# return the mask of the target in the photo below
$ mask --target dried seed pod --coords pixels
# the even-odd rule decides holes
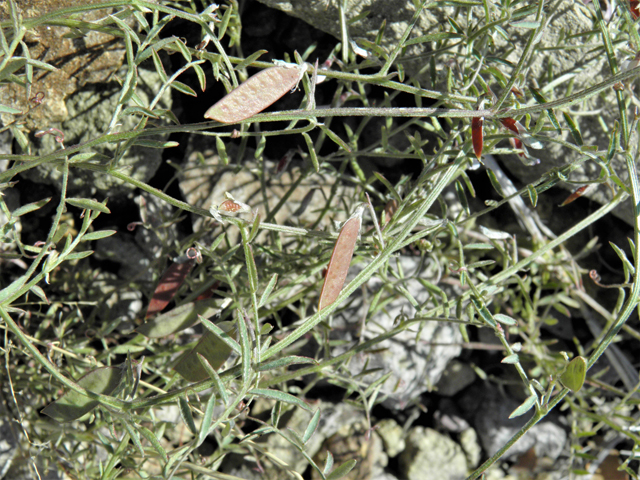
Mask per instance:
[[[362,220],[362,216],[365,206],[360,204],[352,215],[344,224],[336,241],[328,267],[320,297],[318,309],[320,311],[324,308],[334,303],[341,291],[345,281],[353,254],[355,246],[359,233]]]
[[[304,72],[304,68],[297,66],[276,66],[264,70],[251,77],[208,109],[203,117],[223,123],[237,123],[253,116],[271,105],[296,86]]]
[[[473,149],[476,156],[480,161],[482,155],[483,145],[483,127],[484,117],[472,117],[472,139]]]
[[[590,187],[594,186],[590,184],[579,187],[574,191],[560,204],[561,208],[562,206],[566,206],[585,194]]]

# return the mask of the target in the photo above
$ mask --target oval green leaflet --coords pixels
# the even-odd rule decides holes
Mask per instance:
[[[582,387],[586,378],[587,362],[585,358],[581,356],[577,356],[566,367],[564,371],[560,376],[561,383],[567,388],[574,392],[579,391]]]

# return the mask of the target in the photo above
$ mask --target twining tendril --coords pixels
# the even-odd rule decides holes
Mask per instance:
[[[589,272],[589,276],[594,283],[598,286],[602,288],[629,288],[633,285],[629,283],[618,284],[614,284],[606,285],[601,283],[601,278],[596,270],[592,270]]]
[[[61,145],[64,149],[64,133],[60,130],[56,128],[52,127],[46,130],[42,130],[35,133],[35,138],[40,138],[46,135],[51,135],[55,136],[55,141]]]

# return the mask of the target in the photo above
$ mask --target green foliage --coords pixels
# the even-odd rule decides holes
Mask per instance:
[[[589,376],[589,370],[620,333],[638,303],[640,284],[637,279],[640,239],[636,220],[630,256],[618,245],[611,246],[622,263],[625,283],[616,284],[619,300],[610,312],[581,286],[586,273],[566,244],[572,236],[587,230],[630,196],[634,206],[640,203],[636,166],[638,119],[628,120],[623,93],[617,90],[620,112],[607,150],[587,145],[569,108],[636,77],[640,67],[620,71],[612,45],[640,42],[629,13],[604,24],[598,1],[589,4],[598,38],[594,49],[608,57],[614,75],[599,84],[572,87],[548,101],[543,85],[529,90],[537,104],[521,104],[511,93],[515,86],[555,79],[531,79],[526,64],[545,31],[545,19],[554,14],[537,4],[503,2],[499,12],[488,2],[447,2],[455,12],[436,34],[412,36],[412,29],[428,3],[416,1],[416,14],[391,50],[380,47],[384,24],[376,42],[367,42],[368,57],[361,61],[342,14],[341,65],[320,73],[335,84],[334,98],[349,95],[350,107],[316,108],[314,94],[318,72],[298,54],[305,97],[299,110],[258,114],[242,120],[232,133],[216,122],[180,126],[173,113],[157,105],[165,89],[196,97],[196,91],[176,78],[193,69],[204,92],[207,71],[229,91],[241,84],[248,66],[264,69],[263,50],[245,56],[239,47],[241,24],[236,0],[198,14],[196,2],[111,1],[61,9],[36,18],[23,18],[9,0],[9,19],[0,23],[0,86],[18,86],[29,99],[33,74],[57,68],[30,57],[26,34],[51,25],[67,26],[74,37],[105,30],[120,40],[126,52],[120,93],[106,132],[85,144],[67,146],[58,138],[58,149],[46,155],[32,156],[25,110],[0,104],[0,112],[15,118],[1,130],[10,130],[23,153],[0,156],[14,163],[0,174],[0,268],[12,262],[24,267],[24,274],[0,277],[0,327],[5,331],[3,389],[32,445],[41,445],[43,458],[81,478],[123,478],[134,472],[165,478],[223,478],[218,471],[224,459],[236,453],[251,456],[299,479],[299,473],[264,450],[253,437],[278,434],[302,454],[321,479],[339,479],[349,474],[356,462],[350,459],[335,466],[330,452],[323,468],[306,453],[323,413],[305,401],[305,394],[317,381],[328,380],[345,388],[345,398],[363,409],[369,422],[371,409],[386,398],[382,388],[387,375],[368,386],[344,368],[355,355],[377,348],[385,340],[429,321],[460,323],[467,341],[470,329],[490,328],[500,341],[506,367],[516,371],[525,400],[510,416],[534,413],[520,433],[470,475],[475,478],[500,459],[517,439],[563,401],[571,409],[575,470],[580,468],[590,431],[611,429],[638,443],[630,428],[632,395]],[[176,199],[132,177],[117,164],[131,147],[168,148],[176,144],[149,138],[175,132],[201,133],[206,129],[214,141],[223,169],[234,163],[231,141],[257,137],[259,163],[269,136],[285,142],[289,135],[303,135],[306,165],[278,204],[269,206],[267,219],[220,216],[213,232],[199,231],[184,239],[170,240],[164,229],[185,212],[210,218],[212,213]],[[106,202],[67,196],[68,179],[79,171],[96,171],[138,188],[177,208],[175,216],[153,226],[143,218],[143,228],[152,229],[162,241],[161,252],[149,268],[160,284],[168,254],[195,249],[202,258],[170,288],[175,307],[136,325],[136,333],[122,333],[121,319],[112,317],[106,307],[126,292],[154,289],[137,278],[115,282],[92,265],[90,243],[112,235],[114,230],[93,230],[97,216],[111,214]],[[535,137],[581,153],[581,158],[512,193],[492,170],[487,171],[497,197],[479,210],[475,186],[465,172],[475,158],[469,128],[472,117],[485,117],[483,154],[514,153],[497,147],[506,137],[497,120],[518,117]],[[613,193],[611,200],[552,239],[481,227],[522,196],[534,207],[543,202],[545,191],[567,178],[577,164],[592,162]],[[331,343],[325,332],[350,295],[375,276],[384,285],[371,299],[370,314],[380,311],[393,299],[403,297],[418,311],[413,318],[398,318],[393,330],[349,347],[338,357],[327,356]],[[337,233],[318,229],[321,219],[350,215],[365,199],[370,194],[378,219],[365,217],[353,260],[364,265],[358,274],[317,310],[318,300]],[[41,164],[61,171],[60,197],[49,217],[48,234],[33,246],[23,242],[19,226],[24,216],[44,210],[49,197],[10,210],[2,194],[20,174]],[[541,333],[541,328],[582,308],[607,316],[607,329],[592,346],[574,342],[578,355],[569,363]],[[318,172],[335,182],[315,224],[304,228],[277,224],[273,220],[298,185]],[[421,305],[406,288],[406,278],[393,258],[402,250],[436,263],[460,291],[454,296],[434,279],[419,279],[431,298]],[[365,172],[359,158],[415,159],[422,166],[418,178],[403,177],[394,184],[378,172]],[[177,37],[161,38],[161,33],[176,17],[202,31],[213,52],[187,45]],[[163,83],[155,97],[144,103],[136,93],[141,63],[154,67]],[[527,41],[521,56],[514,65],[495,46],[515,26]],[[279,420],[290,408],[314,412],[303,434],[282,427]],[[268,405],[272,414],[255,433],[244,434],[241,423],[255,404]],[[589,399],[606,387],[620,416],[615,424]],[[409,76],[410,47],[429,44],[423,75]],[[161,413],[168,404],[178,408],[185,430],[177,442]],[[108,7],[114,10],[100,22],[90,23],[77,19],[81,11]],[[185,65],[172,74],[166,73],[161,54],[181,55]],[[625,157],[630,183],[622,181],[610,165],[613,156]],[[385,98],[373,108],[366,89],[374,85],[385,88]],[[392,106],[400,93],[414,94],[415,108]],[[197,449],[212,435],[216,441],[215,452],[204,459]],[[119,133],[116,127],[127,114],[137,119],[137,128]],[[475,110],[480,94],[498,93],[490,108]],[[107,161],[91,150],[100,145],[118,145]],[[251,125],[290,121],[285,129],[264,131]],[[67,208],[83,210],[80,225],[69,225]],[[443,199],[449,189],[455,190],[460,208],[456,211]],[[380,139],[366,144],[364,132],[374,124]],[[560,129],[571,134],[574,143],[553,137]],[[314,377],[305,391],[291,381]],[[270,178],[263,168],[259,179],[265,192]],[[199,336],[186,329],[199,322],[203,329]],[[296,317],[294,323],[281,321],[284,310]],[[215,291],[216,299],[198,298],[206,291]],[[43,411],[57,422],[39,416],[39,407],[49,404]],[[450,65],[442,76],[435,63]],[[435,107],[421,107],[424,99],[435,101]],[[236,245],[227,233],[239,230]],[[338,267],[347,268],[352,253]],[[162,119],[175,125],[157,126]]]

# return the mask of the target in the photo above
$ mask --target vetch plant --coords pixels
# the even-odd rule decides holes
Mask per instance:
[[[614,86],[635,81],[640,67],[618,68],[616,53],[623,43],[639,44],[632,5],[620,6],[606,23],[598,2],[575,6],[593,17],[588,47],[607,60],[612,75],[588,86],[558,75],[541,40],[561,9],[559,4],[467,3],[445,6],[416,1],[412,18],[390,49],[382,46],[385,24],[372,40],[358,39],[367,56],[352,42],[347,2],[339,2],[341,43],[330,51],[338,60],[320,71],[310,71],[316,46],[306,46],[291,67],[260,61],[261,50],[245,56],[241,47],[242,18],[238,2],[226,2],[198,13],[198,2],[113,1],[60,9],[27,18],[11,0],[0,23],[0,87],[20,88],[29,103],[47,102],[50,95],[32,92],[34,82],[57,67],[32,57],[27,34],[45,28],[63,28],[78,39],[89,32],[109,32],[124,49],[119,91],[106,129],[80,145],[59,124],[30,129],[29,108],[18,109],[2,95],[3,128],[12,132],[16,151],[0,157],[10,163],[0,173],[0,327],[4,329],[2,393],[21,433],[24,449],[37,444],[41,458],[30,467],[40,474],[51,466],[78,478],[190,477],[239,478],[232,461],[239,457],[267,474],[301,478],[307,465],[320,479],[339,479],[353,470],[356,460],[316,462],[314,438],[322,438],[322,389],[313,389],[323,382],[336,387],[341,402],[357,405],[373,433],[379,405],[395,393],[385,385],[392,375],[366,366],[358,373],[348,369],[354,358],[377,356],[402,334],[411,333],[415,345],[432,341],[420,333],[432,321],[458,326],[465,349],[478,343],[477,329],[489,329],[498,338],[502,361],[473,358],[477,373],[490,381],[517,382],[521,399],[512,416],[531,415],[526,424],[479,467],[468,467],[469,478],[478,478],[505,456],[521,437],[561,404],[572,419],[572,441],[567,454],[576,475],[584,470],[594,432],[616,432],[622,445],[637,443],[633,402],[637,372],[617,347],[620,338],[632,345],[639,337],[627,321],[638,305],[639,214],[633,206],[633,238],[600,248],[618,264],[610,279],[587,278],[599,240],[589,236],[578,249],[571,239],[588,234],[628,197],[638,206],[638,114],[629,108],[632,91]],[[178,171],[188,168],[249,174],[258,185],[256,195],[216,198],[212,208],[185,194],[186,202],[138,179],[122,163],[133,146],[168,149],[177,143],[156,138],[174,133],[211,137],[218,163],[185,166],[172,162]],[[98,225],[118,202],[69,191],[70,179],[86,170],[119,180],[176,209],[173,215],[142,219],[135,231],[158,240],[158,248],[132,278],[119,277],[92,256],[100,241],[121,233]],[[559,206],[551,187],[566,182],[606,184],[612,195],[606,203],[583,210],[575,222],[533,231],[524,208],[514,213],[527,229],[509,223],[503,209],[526,196],[533,207],[553,204],[551,219]],[[470,169],[476,158],[516,154],[527,164],[536,163],[527,149],[558,144],[579,157],[515,187],[488,170],[492,193],[480,188],[484,181]],[[163,91],[173,90],[177,98],[199,95],[214,83],[230,92],[206,111],[207,123],[180,123],[176,112],[158,106]],[[595,113],[577,111],[586,100],[610,98],[617,97],[616,124],[599,123],[610,137],[606,148],[591,143],[581,119]],[[21,174],[34,171],[45,164],[62,173],[54,193],[15,207],[7,193],[25,188]],[[358,290],[368,302],[354,336],[335,339],[327,334]],[[584,313],[606,321],[590,338],[580,331],[569,342],[548,328]],[[438,274],[416,276],[427,298],[419,300],[396,256],[409,256]],[[426,10],[446,8],[451,12],[437,31],[418,36],[413,30]],[[299,84],[304,96],[298,109],[260,113]],[[165,236],[185,212],[208,219],[202,228]],[[148,101],[137,94],[142,69],[153,68],[160,81]],[[283,439],[301,462],[298,470],[274,453],[272,438]],[[406,305],[387,330],[375,330],[375,324],[398,299]],[[143,292],[143,307],[128,316],[114,313],[125,298]],[[203,33],[194,41],[166,33],[178,20]],[[32,142],[42,134],[60,137],[54,151],[35,154]],[[300,156],[286,155],[280,168],[269,163],[270,147],[277,143]],[[605,354],[624,388],[592,367]],[[384,212],[383,229],[363,215],[362,201],[368,196],[373,211]],[[502,40],[524,43],[515,62],[498,46]],[[535,75],[528,65],[534,54],[549,59],[545,75]],[[567,32],[553,48],[565,52],[581,51]],[[276,220],[294,201],[313,215],[309,221],[294,213]],[[584,164],[592,165],[595,178],[580,182],[571,176]],[[414,46],[425,46],[420,71],[410,72]],[[303,429],[286,423],[294,409],[308,415]],[[413,162],[415,176],[384,163],[392,160]],[[637,447],[631,447],[621,468],[637,478],[632,469]],[[83,10],[107,11],[97,21],[83,21]],[[128,116],[135,118],[135,128],[121,132],[117,126]],[[487,109],[482,102],[491,90],[499,93]],[[309,183],[322,201],[309,204]],[[412,410],[406,418],[419,418],[419,395]],[[351,264],[361,267],[345,286]],[[622,159],[629,181],[612,161]],[[244,83],[247,68],[262,69]],[[567,199],[563,212],[581,207]],[[36,217],[39,229],[23,231]],[[269,196],[278,181],[278,199]],[[335,343],[347,346],[334,356]],[[316,96],[329,104],[316,107]]]

